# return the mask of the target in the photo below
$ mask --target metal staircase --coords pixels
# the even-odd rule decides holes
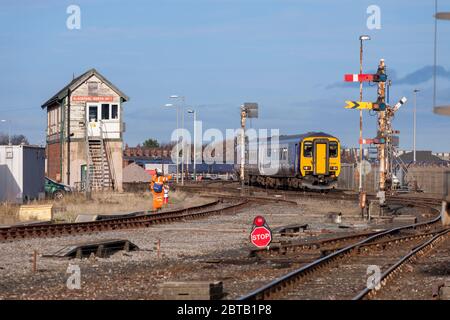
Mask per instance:
[[[111,170],[107,154],[105,150],[105,144],[102,138],[96,139],[92,139],[91,137],[88,141],[90,164],[89,168],[90,168],[89,176],[90,178],[90,185],[93,190],[107,190],[114,189],[114,183],[111,174]]]
[[[85,141],[87,161],[87,168],[86,181],[84,181],[82,189],[88,192],[95,190],[115,190],[115,178],[112,173],[111,166],[111,156],[103,138],[102,125],[100,121],[100,137],[89,137],[88,130],[88,125],[86,122],[85,131]]]
[[[394,173],[398,176],[400,175],[402,179],[401,178],[402,185],[407,185],[412,182],[411,178],[408,174],[408,169],[409,165],[406,164],[400,157],[399,151],[394,148],[393,153],[392,162],[393,162],[392,166]]]

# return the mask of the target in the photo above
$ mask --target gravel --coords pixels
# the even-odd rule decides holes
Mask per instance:
[[[301,198],[298,206],[283,204],[253,204],[240,210],[235,214],[228,214],[212,216],[206,218],[153,226],[149,228],[130,230],[122,230],[54,238],[30,239],[0,244],[0,299],[161,299],[158,289],[159,285],[166,281],[181,280],[223,280],[225,291],[229,293],[226,298],[234,298],[273,279],[300,265],[300,263],[261,262],[247,256],[252,247],[248,240],[253,220],[256,215],[263,215],[272,228],[292,224],[308,223],[309,229],[301,234],[300,238],[332,236],[336,232],[355,232],[368,227],[364,222],[359,220],[359,210],[355,205],[345,201],[333,201]],[[133,252],[119,252],[107,258],[62,259],[41,257],[42,255],[56,251],[62,246],[104,239],[128,239],[141,249]],[[67,271],[68,265],[79,265],[81,272],[81,289],[68,290],[66,283],[70,275]],[[343,223],[355,227],[348,229],[341,229],[329,219],[330,212],[343,212]],[[38,251],[39,255],[37,265],[39,271],[33,274],[31,259],[34,250]],[[158,239],[161,245],[159,259],[155,249]]]

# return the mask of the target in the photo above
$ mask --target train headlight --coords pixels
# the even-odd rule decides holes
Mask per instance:
[[[311,166],[304,166],[303,169],[309,171],[307,170],[311,170]]]
[[[338,167],[336,166],[332,166],[331,165],[330,170],[338,170]]]

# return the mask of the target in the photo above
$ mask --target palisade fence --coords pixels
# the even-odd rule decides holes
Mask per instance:
[[[444,191],[444,174],[450,168],[446,166],[428,165],[422,165],[418,166],[410,166],[406,177],[400,172],[397,173],[397,177],[402,181],[403,186],[413,188],[414,184],[414,181],[417,181],[417,187],[425,193],[442,195]],[[358,191],[359,187],[359,172],[356,163],[341,163],[341,172],[338,181],[338,188],[341,189]],[[372,171],[367,175],[363,176],[363,185],[365,192],[374,193],[378,190],[379,176],[379,168],[378,164],[372,164]]]
[[[340,175],[338,179],[338,189],[352,190],[357,191],[359,188],[359,171],[356,163],[342,163]],[[363,176],[363,189],[367,192],[371,193],[376,192],[378,187],[379,179],[378,165],[372,164],[372,169],[370,173]]]

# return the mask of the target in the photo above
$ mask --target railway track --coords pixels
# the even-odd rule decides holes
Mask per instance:
[[[259,255],[264,258],[282,255],[292,259],[292,255],[309,252],[306,256],[311,257],[311,251],[316,251],[317,256],[312,255],[312,261],[285,275],[240,298],[240,300],[288,299],[360,299],[373,297],[376,293],[376,288],[367,289],[367,266],[378,266],[383,272],[381,276],[381,286],[385,286],[388,280],[400,272],[407,262],[416,259],[418,255],[422,254],[449,234],[449,229],[438,229],[439,216],[428,221],[371,233],[363,233],[306,243],[270,248],[264,252],[263,250],[253,251],[252,255]],[[431,199],[425,204],[417,202],[421,199],[409,199],[402,204],[415,204],[434,209],[437,213],[438,200]],[[328,250],[325,256],[322,254]]]
[[[69,223],[51,223],[32,225],[23,225],[0,228],[0,241],[12,241],[20,239],[42,237],[54,237],[66,235],[70,235],[124,229],[132,229],[148,227],[152,225],[188,219],[195,219],[217,214],[235,212],[248,204],[249,200],[243,199],[240,201],[234,202],[226,206],[222,206],[222,201],[216,200],[209,203],[197,206],[152,214],[142,212],[130,217],[123,217],[89,222]]]
[[[268,189],[251,186],[246,188],[243,196],[240,187],[234,186],[228,186],[229,183],[226,183],[222,186],[210,186],[210,184],[194,184],[175,187],[181,191],[190,192],[202,195],[215,195],[220,194],[224,196],[226,195],[238,197],[240,196],[247,197],[253,197],[257,198],[259,194],[265,194],[264,198],[270,201],[270,197],[278,197],[277,201],[287,200],[288,202],[291,198],[300,197],[305,197],[317,199],[339,200],[358,201],[359,197],[358,193],[346,193],[342,190],[333,190],[327,193],[323,193],[307,191],[281,190],[273,189]],[[392,195],[387,195],[385,199],[393,203],[398,203],[414,205],[418,207],[424,207],[437,205],[441,200],[436,198],[424,197]],[[377,199],[375,194],[368,194],[367,197],[370,200],[375,200]]]

